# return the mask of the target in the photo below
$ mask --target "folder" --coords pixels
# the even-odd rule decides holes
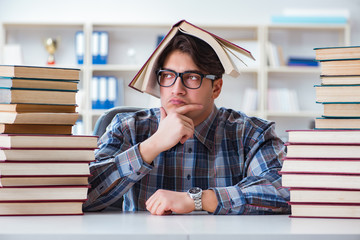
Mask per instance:
[[[75,35],[75,47],[77,62],[80,66],[81,65],[84,63],[84,53],[85,49],[84,44],[84,32],[82,31],[77,31]]]

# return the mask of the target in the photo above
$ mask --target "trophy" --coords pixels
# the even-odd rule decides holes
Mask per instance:
[[[54,38],[48,38],[44,40],[44,45],[46,49],[46,50],[49,54],[47,62],[48,65],[54,65],[55,63],[55,59],[54,54],[57,48],[58,42],[58,40]]]

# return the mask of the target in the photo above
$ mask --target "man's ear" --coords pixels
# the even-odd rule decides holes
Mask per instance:
[[[215,99],[220,95],[223,83],[223,82],[222,78],[218,78],[220,79],[216,79],[213,83],[212,92],[212,98]]]

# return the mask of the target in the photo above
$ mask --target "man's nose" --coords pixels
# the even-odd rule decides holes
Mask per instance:
[[[177,94],[181,93],[180,94],[185,92],[185,86],[184,86],[180,77],[179,75],[175,80],[175,82],[172,87],[172,92]]]

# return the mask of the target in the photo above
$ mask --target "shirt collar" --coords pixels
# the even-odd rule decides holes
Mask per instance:
[[[194,134],[197,139],[202,143],[211,151],[214,145],[215,139],[215,130],[213,126],[214,125],[214,121],[218,112],[218,108],[214,105],[213,111],[211,113],[204,121],[195,127],[195,130]]]

